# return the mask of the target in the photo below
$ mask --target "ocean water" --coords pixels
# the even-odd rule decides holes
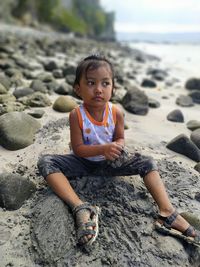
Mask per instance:
[[[200,78],[200,43],[166,43],[136,42],[127,42],[130,46],[130,47],[138,49],[144,52],[149,54],[158,56],[161,60],[161,65],[166,68],[170,68],[173,73],[181,78],[192,77],[196,77]]]
[[[200,44],[200,32],[177,32],[161,33],[137,32],[130,33],[124,32],[116,32],[116,36],[117,40],[122,41],[144,42],[161,43],[183,43],[196,44]]]

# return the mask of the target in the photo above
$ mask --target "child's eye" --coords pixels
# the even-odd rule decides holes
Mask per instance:
[[[110,82],[106,81],[105,81],[101,84],[105,87],[110,85]]]
[[[94,83],[93,81],[87,81],[87,85],[91,86],[95,84]]]

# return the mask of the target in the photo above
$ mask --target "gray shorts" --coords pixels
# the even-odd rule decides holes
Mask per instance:
[[[155,162],[152,157],[142,155],[138,153],[130,155],[128,162],[124,162],[120,167],[112,167],[109,162],[105,160],[96,162],[83,158],[77,156],[73,154],[61,155],[44,155],[39,159],[38,164],[38,168],[41,174],[45,179],[49,174],[56,173],[62,173],[69,178],[71,177],[92,176],[90,175],[103,176],[117,176],[140,175],[141,177],[145,177],[147,173],[148,173],[154,170],[158,170],[157,166]]]

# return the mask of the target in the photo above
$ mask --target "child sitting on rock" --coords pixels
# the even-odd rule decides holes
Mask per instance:
[[[124,121],[122,112],[114,105],[110,101],[114,87],[114,74],[113,67],[109,60],[102,56],[98,55],[92,55],[81,61],[76,70],[76,75],[74,85],[75,93],[84,101],[80,106],[71,111],[69,118],[70,124],[70,133],[72,152],[66,155],[46,155],[40,158],[38,162],[38,167],[41,173],[55,193],[71,208],[77,225],[77,238],[79,244],[92,244],[98,234],[98,222],[99,208],[81,200],[72,187],[67,177],[80,176],[100,175],[109,176],[140,175],[143,179],[146,187],[157,204],[159,209],[158,219],[156,222],[156,228],[172,234],[178,235],[195,243],[200,244],[200,233],[196,230],[180,215],[177,212],[170,202],[163,183],[159,175],[157,165],[151,157],[144,156],[138,153],[128,153],[124,146]]]

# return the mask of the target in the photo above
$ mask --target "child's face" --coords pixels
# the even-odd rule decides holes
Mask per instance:
[[[85,104],[92,106],[104,106],[106,102],[110,100],[112,94],[113,86],[112,77],[112,73],[110,68],[108,64],[103,64],[105,65],[102,65],[96,69],[90,70],[87,71],[86,75],[82,75],[79,85],[76,86],[76,93],[81,97]]]

